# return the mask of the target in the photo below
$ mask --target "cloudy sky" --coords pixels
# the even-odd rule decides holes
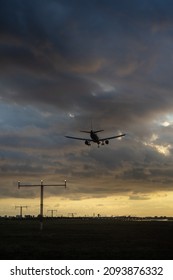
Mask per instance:
[[[17,180],[29,184],[39,184],[41,179],[47,184],[59,184],[67,180],[68,190],[61,187],[45,187],[45,216],[48,209],[57,209],[58,214],[67,215],[72,212],[82,215],[100,214],[105,215],[173,215],[173,75],[173,2],[169,0],[53,0],[1,0],[0,5],[0,215],[18,214],[15,205],[28,205],[27,214],[39,214],[39,188],[17,189]],[[82,142],[68,139],[63,136],[68,135],[80,137],[85,136],[79,130],[91,130],[91,121],[94,129],[105,129],[100,135],[106,137],[121,133],[128,134],[122,139],[114,139],[107,145],[99,148],[94,144],[89,147]]]

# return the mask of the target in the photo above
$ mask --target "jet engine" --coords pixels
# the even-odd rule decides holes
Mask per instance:
[[[109,140],[105,140],[105,142],[108,146],[109,143]]]
[[[87,140],[85,140],[85,145],[91,146],[90,145],[92,144]]]

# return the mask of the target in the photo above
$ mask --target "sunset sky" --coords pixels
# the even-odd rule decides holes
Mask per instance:
[[[45,187],[44,198],[44,215],[50,215],[46,210],[57,209],[57,215],[66,215],[73,212],[77,215],[128,215],[149,216],[162,215],[173,216],[173,1],[168,0],[40,0],[0,0],[0,215],[15,215],[19,212],[15,205],[27,205],[29,209],[24,209],[24,214],[39,214],[39,188],[17,188],[17,183],[38,184],[43,180],[45,184],[63,184],[66,178],[68,188],[58,187]],[[65,135],[85,137],[79,130],[91,130],[91,120],[94,130],[105,129],[99,135],[105,137],[123,133],[127,135],[121,139],[111,140],[109,144],[97,148],[96,143],[88,147],[83,142],[64,138]]]

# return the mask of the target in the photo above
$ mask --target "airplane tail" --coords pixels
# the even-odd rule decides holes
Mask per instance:
[[[93,130],[93,126],[92,119],[91,120],[91,130],[89,131],[83,130],[79,132],[89,133],[89,135],[92,131],[92,133],[96,133],[104,131],[105,130],[95,130],[97,131]]]

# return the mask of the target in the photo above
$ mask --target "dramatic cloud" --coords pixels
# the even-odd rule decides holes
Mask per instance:
[[[43,178],[52,182],[68,179],[72,190],[67,195],[59,189],[51,188],[47,191],[47,195],[64,195],[70,199],[78,199],[102,197],[117,195],[129,196],[129,200],[148,200],[153,193],[171,191],[173,180],[172,171],[173,157],[173,97],[172,93],[173,83],[172,75],[173,57],[172,53],[173,5],[172,1],[150,0],[123,0],[119,1],[105,0],[84,1],[78,0],[71,1],[67,0],[7,1],[0,2],[0,126],[0,164],[1,180],[0,193],[2,197],[20,197],[15,188],[18,179],[33,183]],[[89,148],[80,142],[67,139],[63,135],[72,135],[81,136],[79,131],[91,129],[91,120],[93,128],[106,130],[101,134],[105,137],[124,132],[128,134],[122,140],[112,140],[109,146],[102,146],[98,150],[96,144]],[[25,192],[23,196],[35,196],[37,191]]]

